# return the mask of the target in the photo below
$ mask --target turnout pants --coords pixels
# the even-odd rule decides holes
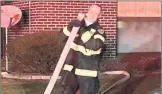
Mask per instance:
[[[98,92],[99,86],[99,81],[97,77],[90,77],[78,76],[77,77],[74,73],[71,72],[67,73],[67,77],[65,82],[67,83],[64,85],[64,90],[62,94],[76,94],[77,90],[80,89],[80,93],[83,94],[96,94]]]
[[[65,64],[70,65],[74,66],[72,67],[74,68],[70,71],[66,70],[63,70],[61,71],[62,77],[61,85],[63,86],[64,90],[63,89],[62,94],[75,94],[77,92],[78,88],[76,83],[77,83],[76,75],[74,74],[75,70],[75,68],[78,62],[77,53],[73,50],[72,49],[68,52],[70,53],[68,54],[66,59]]]
[[[92,77],[77,75],[75,74],[75,70],[76,66],[70,73],[70,71],[66,71],[66,73],[64,69],[64,71],[65,73],[63,82],[64,84],[63,83],[64,87],[64,92],[63,90],[62,94],[76,94],[77,90],[80,89],[80,93],[83,94],[96,94],[98,92],[99,86],[99,81],[98,77]],[[91,59],[87,60],[88,59],[82,59],[81,61],[80,59],[78,63],[80,67],[81,66],[83,65],[84,67],[84,63],[89,63],[91,66],[94,62],[98,62],[94,59],[92,61]],[[90,60],[91,61],[91,65],[90,62]],[[90,65],[89,67],[91,67]]]

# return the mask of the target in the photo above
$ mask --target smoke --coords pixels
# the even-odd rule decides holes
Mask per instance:
[[[118,51],[121,52],[160,52],[161,50],[161,26],[160,22],[124,22],[124,24],[125,24],[123,28],[119,29],[118,34]]]

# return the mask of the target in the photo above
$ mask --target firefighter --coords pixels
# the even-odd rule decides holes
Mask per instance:
[[[59,37],[63,42],[66,42],[69,36],[73,26],[77,27],[81,27],[80,28],[73,43],[72,43],[70,51],[67,57],[64,65],[62,70],[66,73],[63,76],[64,80],[63,80],[65,88],[63,94],[75,94],[79,88],[81,94],[95,94],[98,92],[99,86],[98,72],[99,70],[99,62],[102,55],[102,52],[105,46],[104,44],[105,38],[106,36],[104,31],[100,25],[98,21],[99,18],[101,14],[101,7],[98,5],[92,5],[89,9],[86,15],[79,13],[77,19],[73,20],[65,27],[61,30]]]

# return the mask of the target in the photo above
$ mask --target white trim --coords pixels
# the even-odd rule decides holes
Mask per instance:
[[[12,79],[17,79],[30,80],[48,80],[52,77],[48,75],[49,76],[41,75],[18,75],[10,74],[6,72],[1,72],[2,77]],[[59,76],[57,80],[60,80],[61,78],[61,76]]]

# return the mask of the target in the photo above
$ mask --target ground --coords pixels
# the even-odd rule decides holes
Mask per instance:
[[[48,81],[44,81],[40,80],[34,81],[21,80],[11,79],[2,79],[2,94],[43,94],[44,91],[47,85]],[[54,93],[52,94],[58,94],[60,93],[56,93],[61,89],[58,84],[53,91]]]
[[[130,79],[126,82],[125,83],[118,86],[106,93],[107,94],[152,94],[156,93],[157,94],[161,94],[160,92],[161,80],[160,75],[161,77],[160,73],[156,74],[150,74],[142,76],[139,75],[135,77],[131,77],[131,79]]]
[[[105,93],[106,94],[153,94],[156,92],[160,92],[160,85],[161,81],[160,77],[160,73],[152,73],[154,74],[140,75],[132,76],[131,79],[126,82],[125,83],[118,86],[110,90],[109,92]],[[44,91],[46,87],[48,82],[47,80],[45,81],[40,80],[34,81],[21,80],[7,79],[2,78],[2,94],[43,94]],[[105,76],[99,80],[101,80],[101,86],[100,90],[104,89],[102,88],[108,87],[120,78],[122,77],[118,75],[107,75],[109,76]],[[62,88],[60,86],[58,82],[53,90],[52,94],[61,94],[59,93]],[[159,94],[161,93],[156,93]],[[153,91],[154,93],[152,93]]]
[[[106,61],[101,67],[102,71],[120,70],[124,70],[128,71],[131,75],[131,78],[127,81],[113,88],[104,94],[162,94],[160,93],[161,77],[160,79],[161,69],[161,62],[160,53],[130,53],[128,54],[121,54],[120,57],[119,61],[118,60],[114,60]],[[2,87],[3,92],[1,93],[6,94],[43,94],[48,83],[48,81],[30,81],[22,80],[4,79],[5,78],[2,79],[3,89]],[[108,75],[103,77],[100,79],[101,85],[99,86],[101,86],[99,90],[101,91],[104,89],[109,87],[114,83],[122,77],[119,75]],[[59,93],[62,89],[61,87],[58,82],[53,90],[52,94],[61,94]],[[118,62],[122,62],[120,63],[116,63]]]

